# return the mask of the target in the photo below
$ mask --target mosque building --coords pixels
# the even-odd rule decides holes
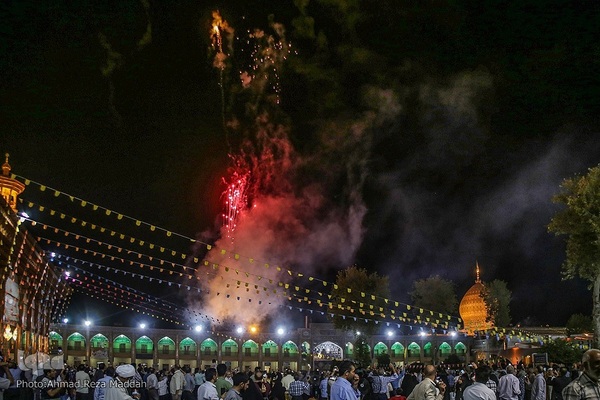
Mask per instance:
[[[459,312],[464,325],[464,330],[468,335],[472,335],[476,331],[481,331],[493,328],[493,325],[488,319],[488,313],[483,295],[484,294],[485,286],[480,277],[480,269],[478,263],[476,263],[476,278],[475,282],[464,295],[459,306]]]
[[[34,353],[48,350],[49,323],[64,310],[71,291],[60,274],[48,260],[36,240],[22,225],[23,217],[16,214],[18,197],[25,190],[25,185],[10,176],[11,168],[7,153],[0,177],[0,325],[1,342],[0,349],[5,359],[16,359],[18,350]]]

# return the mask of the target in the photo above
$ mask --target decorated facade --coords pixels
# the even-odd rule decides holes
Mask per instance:
[[[312,324],[306,328],[296,329],[286,333],[260,332],[250,333],[245,338],[237,337],[231,332],[198,332],[194,330],[178,330],[61,324],[53,324],[49,336],[50,354],[62,354],[66,363],[76,365],[83,363],[94,366],[101,362],[113,365],[125,363],[134,363],[163,368],[177,365],[203,368],[221,362],[232,368],[251,370],[258,366],[268,370],[281,370],[287,367],[297,370],[304,369],[310,364],[315,368],[326,368],[332,361],[353,358],[356,333],[336,329],[330,324]],[[392,361],[399,364],[441,362],[453,353],[464,362],[469,362],[471,338],[455,334],[427,334],[420,332],[413,335],[392,336],[388,335],[374,335],[369,338],[369,350],[373,357],[386,353],[390,355]]]
[[[23,190],[23,185],[10,177],[10,166],[7,159],[2,167],[3,173],[0,182],[0,191],[3,195],[0,199],[0,313],[1,317],[0,328],[2,335],[2,349],[5,358],[14,358],[19,349],[28,354],[48,350],[48,336],[50,322],[66,308],[71,292],[66,283],[48,260],[36,241],[21,224],[23,219],[15,213],[17,197]]]

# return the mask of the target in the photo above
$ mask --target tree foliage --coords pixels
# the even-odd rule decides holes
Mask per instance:
[[[354,345],[354,359],[357,364],[357,366],[366,368],[366,367],[370,366],[372,360],[369,346],[367,340],[363,335],[359,335]]]
[[[591,316],[587,316],[582,314],[573,314],[569,319],[566,324],[566,332],[569,336],[574,334],[581,333],[589,333],[593,332],[593,325]]]
[[[562,339],[556,339],[558,340],[548,341],[542,345],[539,351],[541,353],[548,353],[548,358],[549,362],[558,363],[563,363],[569,365],[575,363],[580,362],[584,351],[580,349],[572,343]]]
[[[416,307],[447,314],[456,314],[458,302],[453,282],[443,279],[438,274],[425,279],[415,281],[413,285],[413,289],[410,293],[412,304]]]
[[[386,367],[391,363],[391,359],[390,355],[386,352],[383,352],[383,353],[376,356],[377,362],[378,367]]]
[[[600,337],[600,200],[600,165],[590,169],[586,175],[564,180],[561,186],[561,191],[552,198],[554,202],[567,206],[555,214],[549,225],[549,230],[558,235],[567,235],[566,244],[566,257],[563,267],[563,274],[565,278],[572,278],[578,276],[591,282],[593,289],[593,311],[592,315],[596,345]]]
[[[487,315],[487,321],[492,322],[495,326],[502,327],[508,327],[511,321],[509,304],[513,293],[508,288],[506,282],[501,280],[495,280],[485,284],[482,296],[486,305]]]
[[[376,273],[369,273],[364,269],[353,266],[339,272],[338,273],[335,285],[331,292],[331,299],[332,307],[329,312],[333,314],[332,321],[337,329],[356,330],[368,335],[372,334],[378,327],[373,320],[383,319],[383,314],[388,312],[384,298],[390,298],[388,278],[380,276]]]

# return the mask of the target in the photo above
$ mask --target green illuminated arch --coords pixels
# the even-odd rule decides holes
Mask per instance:
[[[397,342],[395,342],[391,347],[391,352],[393,357],[403,357],[404,355],[404,347],[401,343]]]
[[[222,349],[223,355],[234,355],[238,353],[238,343],[231,339],[229,339],[223,342],[221,347]]]
[[[195,355],[196,353],[196,346],[197,348],[196,342],[192,339],[188,337],[184,338],[180,342],[179,346],[180,354],[187,355]]]
[[[432,353],[432,345],[430,341],[423,346],[424,354],[425,357],[431,357]]]
[[[118,336],[113,340],[113,351],[116,353],[130,353],[131,351],[131,345],[132,343],[129,337],[126,336],[122,334]]]
[[[203,355],[217,355],[218,347],[216,342],[210,338],[206,338],[201,344],[201,351]]]
[[[298,355],[298,348],[297,346],[294,342],[290,341],[286,341],[282,346],[282,350],[285,357],[294,357]]]
[[[256,356],[258,355],[259,347],[257,343],[252,340],[247,340],[247,341],[243,343],[242,348],[245,356]]]
[[[388,353],[388,347],[382,342],[378,342],[374,347],[374,354],[375,356],[380,355],[386,353]]]
[[[86,346],[86,341],[85,337],[81,334],[77,332],[76,332],[72,334],[67,338],[67,346],[68,350],[85,350]]]
[[[440,344],[439,348],[440,354],[442,357],[446,357],[450,355],[451,353],[452,348],[451,347],[447,342],[444,342]]]
[[[416,342],[412,342],[408,347],[407,349],[407,353],[408,357],[420,357],[420,347]]]
[[[169,337],[165,336],[158,341],[157,346],[159,354],[166,355],[174,355],[175,353],[175,342]]]
[[[137,353],[145,354],[149,354],[153,353],[154,348],[154,344],[152,340],[148,337],[147,336],[143,336],[139,338],[138,338],[135,343],[135,348]]]
[[[95,336],[91,338],[90,343],[91,341],[91,347],[94,348],[108,348],[108,342],[109,342],[107,337],[101,334],[96,334]]]
[[[351,342],[347,342],[345,346],[345,350],[346,356],[351,357],[354,355],[354,346]]]
[[[56,346],[61,347],[62,347],[63,343],[63,338],[61,335],[54,331],[53,331],[49,333],[49,338],[51,345],[53,342]]]
[[[262,350],[265,355],[267,355],[267,353],[271,356],[277,355],[278,351],[278,346],[275,342],[271,340],[267,340],[266,342],[262,344]]]

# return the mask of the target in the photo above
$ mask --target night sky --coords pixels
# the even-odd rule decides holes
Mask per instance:
[[[410,1],[398,0],[228,1],[208,3],[196,1],[58,1],[41,3],[25,0],[0,4],[0,152],[9,152],[14,173],[143,221],[214,244],[220,235],[224,183],[241,160],[253,172],[250,202],[256,206],[240,224],[238,245],[242,254],[333,280],[338,269],[354,264],[389,276],[393,298],[410,303],[408,292],[415,280],[437,274],[454,282],[459,299],[475,280],[475,260],[481,265],[483,281],[505,280],[513,294],[511,312],[513,323],[563,325],[572,313],[591,314],[591,294],[582,280],[561,280],[560,268],[564,258],[564,240],[546,232],[556,206],[550,201],[564,178],[584,173],[599,162],[600,68],[600,5],[593,1]],[[258,73],[266,71],[268,80],[255,79],[245,88],[238,72],[252,70],[252,45],[265,39],[247,38],[256,28],[292,47],[286,60],[276,60],[277,71],[258,59]],[[68,315],[88,315],[104,323],[133,324],[142,317],[78,296]],[[233,41],[224,35],[226,66],[222,76],[214,65],[215,50],[210,41],[212,11],[218,9],[235,32]],[[96,216],[29,187],[21,198],[93,221]],[[133,281],[132,285],[180,303],[187,299],[168,289]],[[159,243],[169,242],[132,228],[129,234]],[[178,250],[204,256],[196,247],[173,241]],[[50,222],[44,214],[20,205],[35,220]],[[289,311],[289,319],[302,320],[299,312]]]

